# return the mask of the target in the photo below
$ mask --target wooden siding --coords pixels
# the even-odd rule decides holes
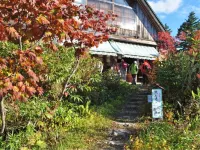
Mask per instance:
[[[80,1],[84,1],[84,4],[92,5],[101,10],[105,12],[113,12],[120,16],[115,20],[117,21],[110,23],[113,25],[117,26],[118,30],[112,37],[120,39],[121,38],[126,39],[130,39],[135,40],[133,39],[138,39],[146,41],[154,41],[154,36],[156,36],[157,32],[155,25],[149,18],[147,14],[140,6],[136,0],[131,0],[131,4],[129,1],[129,4],[125,2],[124,1],[124,0],[78,0],[80,3]]]
[[[137,18],[136,16],[137,20],[136,18],[136,23],[138,27],[138,31],[137,32],[139,33],[139,37],[140,39],[153,40],[153,37],[156,36],[157,32],[156,29],[149,19],[147,17],[138,4],[139,3],[135,3],[133,7],[134,13],[135,11]]]

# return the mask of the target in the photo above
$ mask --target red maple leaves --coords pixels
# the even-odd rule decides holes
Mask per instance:
[[[21,100],[23,101],[37,93],[41,95],[43,92],[42,86],[41,88],[39,84],[40,82],[39,75],[41,76],[44,72],[45,71],[45,67],[42,61],[37,61],[40,57],[38,53],[37,54],[32,51],[28,50],[24,51],[18,50],[19,51],[15,51],[11,57],[4,58],[0,58],[0,97],[2,97],[6,95],[9,95],[11,99],[16,100]]]
[[[169,52],[174,52],[176,50],[175,45],[175,41],[172,36],[171,36],[169,32],[158,32],[158,47],[160,51],[164,51],[162,50],[166,51],[165,50]]]
[[[98,46],[98,44],[104,41],[108,40],[108,35],[113,32],[115,32],[115,30],[107,25],[107,22],[111,20],[117,16],[113,14],[105,14],[99,10],[95,10],[88,6],[78,6],[72,3],[74,2],[70,0],[20,0],[22,1],[13,0],[0,1],[0,35],[5,37],[0,37],[0,39],[8,39],[11,41],[17,42],[15,40],[21,38],[22,42],[33,42],[37,41],[41,39],[46,42],[50,43],[49,42],[56,39],[57,41],[62,43],[66,41],[70,42],[74,47],[80,49],[84,50],[94,46]],[[55,45],[51,45],[52,48],[55,52],[57,49]]]
[[[116,16],[112,14],[105,14],[88,6],[78,6],[73,3],[73,0],[6,0],[4,1],[0,1],[0,41],[6,40],[12,42],[20,44],[21,50],[15,50],[11,57],[4,58],[0,58],[0,98],[9,95],[14,100],[25,100],[35,94],[42,94],[43,90],[40,85],[41,77],[45,69],[41,55],[42,51],[41,47],[37,46],[37,43],[42,42],[49,45],[47,46],[54,51],[59,50],[53,42],[62,43],[66,46],[74,47],[75,51],[75,55],[79,58],[81,55],[85,55],[89,48],[97,46],[102,42],[108,40],[109,34],[116,31],[113,28],[108,26],[107,22],[115,18]],[[23,44],[26,44],[32,48],[26,50],[22,50]]]

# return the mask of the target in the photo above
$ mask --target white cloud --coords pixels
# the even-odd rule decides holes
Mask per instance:
[[[175,11],[181,6],[182,0],[161,0],[155,1],[149,0],[148,2],[155,12],[160,13],[168,14],[173,12]]]
[[[193,11],[197,14],[195,15],[200,15],[200,6],[197,6],[189,5],[181,9],[180,14],[180,15],[184,16],[188,16],[191,11]]]
[[[159,18],[164,19],[166,18],[166,15],[159,15],[158,14]]]

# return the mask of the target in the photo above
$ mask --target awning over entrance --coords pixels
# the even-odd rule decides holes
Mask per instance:
[[[102,55],[117,56],[117,53],[115,49],[114,50],[108,41],[106,42],[105,42],[99,45],[99,47],[95,48],[97,47],[93,47],[90,49],[90,53],[93,54]]]
[[[122,56],[127,58],[144,59],[151,60],[155,60],[156,56],[157,58],[159,54],[157,50],[153,47],[149,46],[139,45],[127,43],[118,42],[114,41],[110,41],[110,43],[115,50],[116,48],[116,50],[121,52]]]
[[[121,56],[127,58],[144,59],[151,60],[155,60],[155,58],[159,56],[159,54],[157,50],[153,47],[149,46],[139,45],[127,43],[118,42],[114,41],[108,41],[110,42],[105,42],[101,44],[100,44],[98,48],[94,47],[90,50],[90,53],[93,54],[106,55],[117,56],[118,54],[123,55]]]

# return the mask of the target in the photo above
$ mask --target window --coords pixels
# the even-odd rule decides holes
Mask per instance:
[[[105,12],[108,13],[106,12],[111,12],[112,10],[112,4],[104,2],[100,2],[100,10]]]
[[[93,6],[97,8],[98,8],[97,5],[98,3],[97,2],[99,1],[95,0],[88,0],[88,5]]]
[[[132,30],[136,30],[135,19],[136,18],[135,13],[131,7],[130,8],[126,1],[127,0],[114,0],[114,9],[113,6],[113,1],[111,0],[88,0],[88,4],[91,5],[92,5],[98,9],[105,12],[105,13],[114,11],[115,14],[118,15],[118,16],[114,22],[112,24],[120,26],[122,28]]]
[[[75,0],[75,3],[80,4],[85,4],[85,0]]]
[[[129,6],[127,2],[125,1],[127,0],[114,0],[114,3],[117,4],[124,5],[125,6]]]
[[[136,29],[135,24],[135,14],[133,10],[125,7],[115,5],[114,9],[114,13],[118,15],[117,19],[115,20],[115,24],[120,26],[122,28],[133,30],[135,30]]]
[[[109,12],[113,11],[112,10],[112,3],[104,1],[96,0],[88,0],[88,5],[90,5],[94,6],[98,9],[106,13]],[[108,0],[106,1],[110,1],[112,0]]]

